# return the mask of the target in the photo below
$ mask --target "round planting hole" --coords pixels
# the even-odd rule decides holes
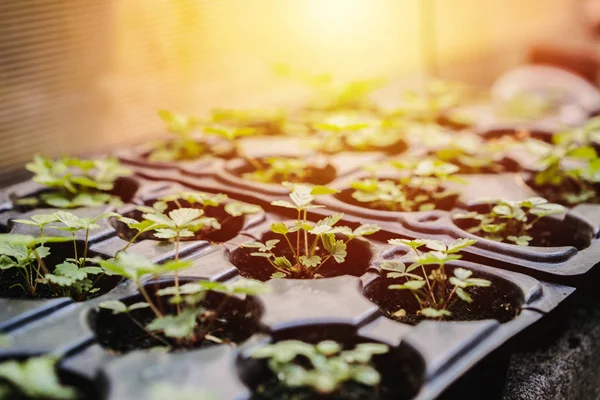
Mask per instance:
[[[352,381],[343,382],[332,392],[326,395],[318,393],[314,390],[306,386],[291,388],[281,383],[269,367],[267,360],[250,357],[256,346],[240,354],[237,361],[238,374],[245,385],[253,391],[252,400],[301,400],[324,399],[349,400],[380,400],[384,399],[395,400],[411,399],[418,393],[424,381],[424,361],[418,352],[408,345],[402,344],[397,347],[390,347],[387,353],[375,355],[371,358],[369,365],[376,369],[380,375],[381,380],[379,384],[374,386],[369,386]],[[352,326],[340,324],[324,324],[293,327],[274,332],[272,337],[268,343],[278,343],[288,340],[299,340],[306,343],[315,344],[324,341],[334,341],[341,345],[343,350],[351,350],[357,345],[363,343],[382,343],[356,334],[356,330]],[[310,368],[310,361],[303,356],[297,356],[293,362],[306,368]]]
[[[322,277],[326,278],[343,275],[362,276],[369,267],[373,255],[369,242],[358,238],[349,242],[346,249],[347,253],[344,263],[337,263],[332,257],[328,260],[319,268],[318,272]],[[234,250],[229,253],[229,261],[238,268],[241,276],[248,278],[263,281],[271,279],[272,273],[278,272],[265,257],[251,256],[251,253],[255,253],[257,249],[241,247]],[[282,236],[269,231],[262,235],[261,240],[263,243],[269,240],[277,239],[280,240],[272,251],[276,256],[284,256],[291,261],[295,260],[294,255],[289,245],[285,240],[281,240]],[[328,253],[322,247],[319,241],[316,247],[316,254],[320,256],[324,259]],[[311,276],[301,274],[293,277],[299,279],[310,279]],[[304,237],[301,235],[299,244],[302,250],[305,246]],[[290,240],[293,244],[297,243],[295,235],[289,234]],[[309,247],[314,239],[309,237]],[[346,237],[340,235],[337,239],[342,239]]]
[[[488,319],[495,319],[503,323],[513,319],[519,314],[524,301],[523,291],[515,284],[505,279],[489,274],[473,270],[473,277],[486,279],[492,282],[491,287],[470,287],[464,290],[474,299],[471,304],[454,297],[455,301],[449,306],[450,316],[445,316],[443,320],[462,321],[472,321]],[[363,294],[371,301],[378,306],[380,310],[387,318],[407,324],[414,325],[426,318],[416,314],[421,309],[413,293],[409,290],[388,289],[390,285],[404,283],[404,278],[396,279],[378,278],[363,288]],[[455,267],[450,265],[446,265],[446,275],[451,276]],[[449,295],[454,285],[447,285],[445,296]],[[420,270],[412,271],[421,275]],[[429,267],[426,272],[431,272]]]
[[[299,168],[300,173],[293,173],[289,175],[285,175],[285,160],[294,160],[294,158],[286,157],[277,157],[277,161],[273,156],[255,159],[263,166],[263,170],[254,178],[248,175],[258,172],[257,168],[245,159],[235,160],[240,162],[227,164],[226,171],[235,176],[259,183],[279,184],[286,181],[297,183],[306,183],[318,185],[325,185],[337,178],[337,172],[334,166],[329,163],[323,164],[308,164],[306,168]],[[294,169],[287,169],[287,171],[294,171]],[[264,171],[270,171],[265,173]]]
[[[100,296],[110,291],[120,283],[122,278],[118,276],[110,276],[103,274],[89,274],[85,279],[79,280],[71,286],[61,286],[36,282],[34,277],[39,264],[35,260],[28,269],[29,283],[33,282],[35,289],[28,284],[24,269],[15,267],[8,269],[0,270],[0,298],[35,300],[40,299],[49,299],[63,297],[70,297],[76,301],[83,301]],[[50,254],[43,259],[43,263],[50,272],[54,272],[56,266],[62,263],[67,259],[74,258],[74,248],[72,242],[45,244],[49,248]],[[84,244],[81,240],[76,242],[78,256],[84,254]],[[88,259],[99,256],[89,250],[87,254]],[[93,264],[86,263],[86,266],[95,266]],[[44,273],[42,268],[39,273]]]
[[[551,217],[545,217],[536,222],[534,226],[526,232],[533,238],[529,243],[529,246],[546,247],[553,247],[572,246],[580,250],[584,249],[590,246],[593,235],[593,228],[582,220],[567,215],[563,220]],[[453,223],[461,229],[466,231],[479,225],[479,221],[471,218],[453,218]],[[468,207],[468,211],[475,211],[479,213],[488,213],[491,205],[485,204]],[[473,234],[486,238],[478,233]],[[509,244],[515,244],[512,242],[505,242]]]
[[[457,202],[458,198],[458,194],[453,193],[447,196],[437,199],[433,199],[432,192],[422,191],[417,192],[410,198],[413,199],[417,196],[424,195],[424,200],[415,202],[413,206],[407,208],[400,203],[389,201],[378,201],[364,202],[356,200],[353,196],[355,189],[351,188],[347,188],[334,196],[345,203],[358,207],[374,210],[396,212],[401,212],[420,211],[420,207],[422,204],[434,202],[436,210],[451,210]],[[440,192],[444,189],[440,189]]]
[[[250,296],[243,298],[210,291],[199,304],[205,311],[196,317],[196,324],[194,329],[195,337],[183,340],[167,337],[161,333],[154,332],[150,334],[139,326],[146,326],[157,317],[150,308],[137,309],[128,313],[113,314],[112,310],[100,308],[91,311],[88,317],[88,323],[96,335],[98,342],[104,347],[118,353],[125,353],[134,350],[168,346],[175,350],[182,350],[207,347],[219,344],[238,344],[244,341],[259,330],[259,323],[263,312],[261,303],[254,297]],[[160,302],[156,292],[161,289],[174,286],[174,281],[170,279],[149,282],[145,286],[146,292],[165,316],[177,316],[177,307],[169,302],[172,296],[160,296]],[[145,301],[141,294],[136,294],[120,300],[128,306]],[[180,284],[196,282],[198,278],[179,278]],[[206,339],[207,334],[219,340],[212,340]]]
[[[245,216],[232,217],[225,210],[225,204],[221,204],[213,207],[202,207],[196,204],[191,205],[186,201],[181,199],[176,202],[172,201],[167,202],[168,207],[165,214],[178,208],[197,208],[204,209],[204,216],[215,218],[221,225],[221,229],[215,229],[209,226],[206,226],[196,232],[194,236],[181,238],[182,241],[203,240],[207,240],[213,242],[225,242],[235,237],[243,228],[245,221]],[[112,225],[122,239],[129,241],[133,239],[138,231],[131,229],[124,223],[115,218],[111,218]],[[142,221],[144,213],[136,209],[123,214],[124,217],[131,218],[138,221]],[[164,241],[168,239],[160,239],[154,236],[154,232],[145,232],[137,237],[136,241],[145,240],[151,240]],[[159,199],[153,199],[145,201],[145,206],[151,206]]]

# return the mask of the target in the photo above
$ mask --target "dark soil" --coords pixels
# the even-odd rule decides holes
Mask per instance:
[[[329,163],[322,167],[310,166],[305,172],[305,174],[301,177],[289,179],[281,175],[277,175],[272,183],[281,183],[285,181],[290,181],[296,183],[306,183],[318,185],[325,185],[337,178],[337,172],[334,166]],[[251,163],[244,159],[244,164],[239,167],[230,169],[228,172],[243,179],[243,174],[255,172],[257,170]],[[258,158],[257,161],[267,169],[268,165],[265,160],[268,158]]]
[[[132,311],[129,315],[123,314],[113,314],[111,310],[100,309],[92,311],[88,318],[88,322],[96,334],[98,342],[104,347],[116,353],[126,353],[133,350],[146,349],[158,346],[166,346],[164,343],[150,335],[134,323],[131,317],[144,326],[151,322],[155,316],[149,308]],[[262,308],[259,302],[253,297],[249,297],[243,300],[237,297],[229,296],[214,292],[208,292],[205,298],[200,304],[208,310],[213,311],[219,309],[218,316],[210,326],[210,334],[217,337],[227,343],[239,344],[259,330],[259,321],[262,314]],[[210,340],[200,339],[192,344],[185,344],[157,333],[160,338],[169,343],[174,350],[182,350],[209,347],[218,344]],[[157,289],[175,285],[172,280],[145,284],[146,289],[155,302],[154,294]],[[165,313],[176,313],[176,307],[168,303],[168,297],[163,295],[160,309]],[[144,301],[143,296],[139,294],[121,300],[127,305]],[[208,324],[199,321],[197,329],[198,333],[206,333]],[[180,284],[194,282],[199,279],[187,278],[180,278]]]
[[[593,235],[593,231],[591,227],[582,221],[574,218],[570,218],[567,216],[564,220],[548,217],[541,218],[528,233],[534,239],[529,242],[529,246],[548,247],[553,247],[572,246],[580,250],[582,250],[590,246]],[[478,225],[479,221],[472,219],[453,219],[454,223],[461,229],[466,230]],[[488,212],[490,205],[477,205],[469,208],[469,211]],[[484,237],[477,233],[474,233],[479,236]],[[505,242],[512,244],[512,242]]]
[[[42,284],[38,284],[36,292],[33,296],[24,290],[21,286],[14,286],[25,283],[22,274],[15,268],[0,271],[0,298],[23,299],[29,300],[58,298],[50,286]],[[55,266],[63,262],[67,258],[74,258],[73,244],[69,242],[63,243],[55,243],[46,245],[50,248],[51,254],[43,260],[48,269],[52,272]],[[91,277],[98,280],[93,287],[100,288],[100,290],[84,298],[72,298],[76,301],[82,301],[97,297],[110,291],[119,284],[122,278],[117,276],[97,275]],[[83,242],[77,242],[79,255],[83,255]],[[98,255],[88,251],[88,257],[91,258]]]
[[[244,226],[245,216],[232,217],[225,212],[224,204],[214,207],[208,207],[204,208],[204,215],[210,217],[216,218],[221,224],[221,229],[216,230],[211,227],[205,227],[196,232],[194,236],[181,238],[181,241],[206,240],[213,242],[225,242],[237,236]],[[127,225],[115,218],[111,218],[111,223],[121,238],[128,241],[133,238],[137,231],[128,228]],[[138,237],[135,241],[150,240],[166,241],[168,239],[160,239],[154,236],[154,232],[146,232]],[[140,221],[143,219],[141,211],[133,210],[122,215]],[[187,202],[183,200],[178,200],[182,208],[194,208],[203,209],[201,205],[197,204],[191,205]],[[173,202],[169,202],[168,212],[180,207]],[[145,201],[145,205],[150,206],[159,199],[154,199]]]
[[[238,358],[238,371],[243,381],[253,392],[252,400],[298,400],[321,399],[350,400],[374,400],[383,399],[396,400],[411,399],[418,391],[423,382],[424,363],[421,357],[411,348],[405,345],[401,345],[396,348],[391,348],[389,353],[372,357],[372,365],[382,374],[382,381],[378,387],[371,387],[352,382],[345,383],[335,392],[329,395],[320,395],[309,388],[299,388],[291,389],[281,385],[277,378],[270,370],[265,360],[248,358]],[[356,335],[352,327],[341,325],[310,325],[302,327],[292,328],[275,333],[274,341],[296,339],[311,343],[317,343],[323,340],[334,340],[343,344],[344,349],[353,349],[356,344],[373,341]],[[297,362],[301,364],[306,361],[299,356]]]
[[[332,257],[319,269],[319,273],[324,277],[331,277],[343,275],[362,276],[369,266],[372,256],[372,252],[367,241],[359,239],[355,239],[347,244],[347,255],[344,263],[338,264]],[[240,273],[244,277],[264,281],[271,279],[271,275],[277,271],[270,265],[269,261],[262,257],[253,256],[249,255],[257,250],[250,248],[238,248],[230,253],[229,259],[232,264],[237,267]],[[286,256],[290,261],[294,260],[293,254],[288,244],[282,236],[271,232],[267,232],[260,238],[263,243],[268,240],[276,239],[280,240],[273,251],[276,255]],[[328,254],[325,250],[320,247],[322,243],[318,242],[316,254],[322,257]],[[289,234],[290,240],[294,245],[296,238],[295,234]],[[304,249],[304,238],[301,234],[300,245]],[[308,276],[296,276],[293,278],[304,279],[311,278]],[[309,245],[314,239],[314,235],[309,235]],[[344,235],[337,238],[344,239]]]
[[[482,137],[487,140],[491,140],[498,139],[508,136],[513,137],[519,139],[531,138],[546,142],[547,143],[552,143],[553,133],[545,131],[536,130],[528,129],[519,130],[513,129],[493,129],[487,131],[482,134]]]
[[[345,203],[355,206],[368,209],[383,211],[399,212],[406,211],[419,211],[418,206],[413,210],[403,210],[399,208],[398,210],[392,210],[375,202],[368,203],[366,202],[361,202],[353,198],[352,195],[356,190],[352,188],[342,190],[340,193],[333,195],[337,198]],[[459,195],[457,194],[451,194],[448,196],[433,202],[436,204],[435,210],[444,210],[448,211],[454,208],[457,202]],[[426,195],[428,200],[420,202],[417,204],[431,203],[431,192],[422,190],[418,192],[418,195]],[[444,190],[440,188],[439,192]],[[397,207],[401,207],[399,203]]]
[[[466,289],[473,299],[471,304],[458,299],[451,308],[452,315],[444,320],[461,321],[472,321],[488,319],[495,319],[502,323],[512,320],[519,314],[524,301],[523,294],[519,287],[504,279],[489,274],[473,271],[473,277],[486,279],[492,282],[491,287],[470,287]],[[403,283],[405,278],[395,279],[379,278],[363,288],[363,293],[368,299],[377,305],[386,317],[399,322],[414,325],[427,318],[416,315],[420,309],[419,305],[411,291],[407,290],[389,290],[388,285]],[[406,317],[397,317],[392,314],[403,308],[406,312]],[[454,267],[446,264],[446,274],[451,277]],[[449,284],[446,290],[446,295],[450,294],[453,286]],[[417,273],[420,269],[412,272]],[[430,266],[427,271],[431,270]]]

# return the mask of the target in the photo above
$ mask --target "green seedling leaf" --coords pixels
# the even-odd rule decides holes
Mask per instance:
[[[437,310],[433,308],[425,308],[420,311],[420,312],[424,317],[431,318],[442,318],[446,316],[451,316],[452,314],[450,311],[446,310]]]
[[[247,215],[259,213],[262,209],[261,207],[253,205],[236,202],[232,202],[225,205],[225,211],[230,215],[234,217],[238,217],[243,215]]]

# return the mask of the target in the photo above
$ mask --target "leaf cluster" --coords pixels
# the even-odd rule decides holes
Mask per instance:
[[[455,192],[445,189],[442,184],[447,181],[463,181],[453,175],[458,171],[458,166],[433,159],[427,159],[417,162],[410,162],[392,161],[388,164],[399,170],[402,175],[396,180],[381,180],[374,177],[352,182],[351,186],[354,190],[351,197],[362,203],[366,203],[368,207],[393,211],[425,211],[435,209],[437,203],[448,197],[456,196]]]
[[[396,260],[383,262],[380,267],[388,279],[400,279],[403,283],[394,283],[387,287],[392,290],[408,290],[412,292],[420,308],[418,314],[427,318],[442,319],[452,315],[451,309],[457,299],[470,303],[474,301],[466,289],[473,286],[488,287],[492,284],[488,280],[472,277],[472,271],[462,268],[454,268],[452,277],[447,275],[445,267],[446,263],[461,259],[460,251],[476,242],[476,240],[461,238],[448,245],[438,240],[420,239],[411,240],[405,239],[393,239],[388,242],[393,245],[408,246],[414,251],[415,257],[409,267],[401,261]],[[401,317],[406,316],[406,311],[402,309],[394,313],[394,316]],[[426,270],[425,266],[434,266],[438,268]],[[423,252],[424,247],[429,251]]]
[[[227,296],[238,295],[257,295],[268,290],[267,286],[259,282],[243,279],[225,283],[201,280],[196,282],[173,286],[158,290],[154,299],[149,296],[141,282],[142,277],[149,275],[156,277],[163,274],[180,271],[191,266],[189,261],[172,260],[162,264],[154,263],[141,256],[130,253],[124,252],[113,259],[100,262],[102,266],[108,274],[122,276],[135,282],[146,301],[129,305],[117,300],[105,301],[99,304],[100,308],[110,310],[115,314],[128,314],[139,326],[143,326],[131,312],[149,307],[154,313],[155,318],[143,328],[151,335],[161,334],[168,338],[177,339],[183,344],[190,345],[200,340],[211,340],[221,344],[220,339],[214,335],[210,328],[216,319],[222,317],[216,312],[203,307],[202,302],[209,291],[222,293]],[[177,311],[164,314],[161,310],[165,301],[175,306]]]
[[[594,148],[588,145],[578,145],[576,137],[578,130],[574,131],[558,134],[553,137],[554,145],[540,160],[540,169],[534,174],[534,184],[542,189],[553,200],[568,205],[573,205],[585,202],[597,202],[596,184],[600,183],[600,158]]]
[[[251,354],[251,358],[268,359],[269,368],[281,383],[290,388],[305,387],[311,387],[316,393],[327,394],[335,392],[346,382],[353,381],[366,386],[377,386],[381,380],[380,374],[371,364],[373,356],[387,353],[389,349],[388,345],[377,343],[360,343],[350,350],[344,350],[342,344],[331,340],[322,341],[316,344],[312,344],[297,340],[286,340],[256,348]],[[306,359],[308,363],[299,362]]]
[[[379,226],[371,224],[358,226],[355,230],[345,226],[335,226],[342,218],[344,214],[335,214],[320,220],[315,225],[307,220],[308,209],[323,207],[312,204],[316,196],[336,193],[338,191],[322,186],[315,186],[302,184],[286,185],[292,190],[289,196],[291,201],[279,200],[270,203],[275,206],[297,210],[298,219],[292,224],[281,222],[273,223],[270,228],[273,233],[281,235],[282,239],[275,239],[269,240],[264,243],[256,241],[243,244],[242,247],[256,249],[252,256],[265,258],[276,271],[271,277],[276,278],[320,278],[319,270],[332,258],[338,264],[344,263],[347,252],[348,243],[355,238],[374,234],[380,230]],[[286,242],[291,257],[285,255],[286,245],[281,248],[275,246],[282,241]],[[346,240],[338,239],[338,235],[346,236]],[[295,244],[292,243],[295,235]]]
[[[269,183],[294,182],[298,183],[303,182],[308,175],[311,167],[308,162],[298,157],[271,157],[264,160],[266,167],[243,174],[243,178],[260,182]]]
[[[491,240],[512,243],[523,246],[527,246],[532,239],[531,232],[535,225],[542,218],[552,215],[561,214],[566,211],[565,207],[559,204],[549,203],[546,199],[538,197],[534,197],[521,201],[514,201],[500,200],[494,205],[490,207],[490,211],[486,213],[479,213],[475,211],[464,213],[459,213],[454,216],[455,219],[465,219],[478,221],[476,225],[468,229],[469,232],[479,235]]]
[[[57,358],[50,356],[41,356],[39,357],[32,357],[23,361],[11,360],[0,363],[0,397],[5,398],[22,398],[18,395],[31,399],[73,400],[79,397],[76,389],[62,384],[59,379],[56,370]]]
[[[50,191],[42,193],[37,197],[29,197],[16,200],[16,204],[27,206],[37,206],[43,204],[58,208],[92,207],[106,204],[117,205],[122,204],[119,198],[106,192],[114,189],[114,184],[117,179],[132,174],[131,170],[123,166],[114,158],[87,160],[65,157],[55,161],[45,156],[36,155],[31,163],[26,164],[26,168],[35,174],[33,178],[34,181],[51,189]]]
[[[51,214],[32,215],[30,219],[17,219],[12,222],[38,227],[40,233],[39,237],[15,234],[6,234],[0,235],[0,270],[16,269],[20,275],[22,282],[15,284],[23,288],[25,292],[33,296],[36,292],[40,283],[52,289],[56,296],[70,296],[76,299],[82,299],[98,291],[94,286],[95,277],[101,276],[104,271],[100,268],[89,264],[98,261],[87,257],[88,237],[90,231],[99,228],[98,221],[115,215],[114,213],[104,213],[94,217],[78,217],[70,212],[58,211]],[[72,258],[67,258],[62,262],[54,266],[52,272],[43,260],[50,255],[50,248],[45,245],[49,243],[56,243],[72,241],[74,245]],[[75,240],[75,234],[80,231],[85,231],[84,249],[81,257],[79,257]],[[45,229],[52,229],[65,231],[70,233],[71,237],[51,236],[44,236]]]

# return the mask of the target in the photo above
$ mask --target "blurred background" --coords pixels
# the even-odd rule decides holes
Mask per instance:
[[[14,171],[39,151],[54,157],[65,154],[87,154],[109,150],[117,145],[143,141],[165,132],[155,112],[161,107],[188,114],[200,114],[213,107],[258,107],[264,105],[284,105],[302,94],[303,87],[273,75],[272,66],[276,63],[288,64],[299,70],[316,73],[330,72],[339,80],[385,76],[396,82],[415,84],[426,74],[482,85],[487,84],[503,72],[524,61],[532,45],[538,42],[575,41],[583,37],[580,0],[155,0],[3,0],[0,4],[0,184],[15,177]]]

